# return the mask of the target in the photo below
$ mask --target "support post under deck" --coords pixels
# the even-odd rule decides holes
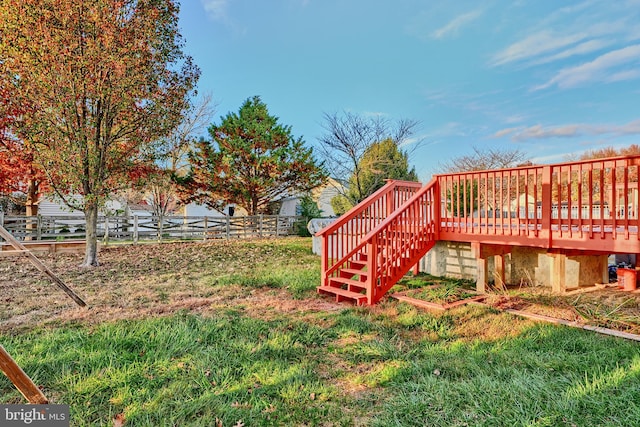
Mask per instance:
[[[482,252],[482,245],[477,242],[471,243],[471,247],[473,255],[476,259],[476,291],[480,293],[486,293],[488,282],[487,274],[488,270],[488,264],[487,259]]]
[[[505,278],[505,258],[503,254],[496,254],[494,257],[495,272],[495,276],[496,282],[499,281],[501,287],[506,285]]]
[[[566,261],[567,255],[560,253],[553,253],[551,259],[552,265],[550,269],[550,273],[552,274],[551,280],[552,290],[553,293],[564,293],[566,290]]]
[[[488,262],[486,258],[477,258],[477,270],[476,287],[476,291],[480,293],[486,293],[488,282],[487,278]]]
[[[477,242],[472,242],[471,245],[473,255],[476,259],[476,290],[480,293],[485,293],[487,289],[489,277],[488,270],[488,257],[494,257],[495,280],[502,286],[506,285],[505,276],[505,255],[511,252],[511,246],[507,245],[488,245]]]

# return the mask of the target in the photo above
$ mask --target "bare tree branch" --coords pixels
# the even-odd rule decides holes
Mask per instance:
[[[439,165],[439,171],[442,173],[452,173],[470,171],[475,171],[515,167],[528,162],[529,158],[527,154],[519,149],[489,148],[480,148],[476,146],[472,147],[473,153],[455,158]]]
[[[341,195],[345,196],[351,180],[351,185],[360,186],[360,178],[362,173],[360,165],[363,155],[373,144],[378,143],[386,139],[391,139],[400,147],[412,146],[409,150],[403,150],[408,156],[419,148],[421,141],[410,141],[420,123],[409,119],[403,119],[393,122],[381,115],[368,117],[345,111],[341,113],[325,113],[323,128],[326,132],[319,138],[320,152],[330,176],[338,184],[334,186]]]

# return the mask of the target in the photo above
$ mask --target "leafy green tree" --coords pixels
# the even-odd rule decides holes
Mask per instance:
[[[187,200],[196,200],[217,208],[222,204],[234,203],[245,209],[250,216],[265,212],[269,204],[284,195],[308,191],[325,182],[327,177],[324,166],[315,160],[312,148],[305,147],[303,139],[292,136],[291,127],[280,124],[277,117],[270,115],[267,106],[257,95],[246,100],[240,108],[238,113],[229,113],[224,117],[219,125],[213,124],[208,128],[212,141],[200,141],[190,154],[191,170],[187,177],[182,181]]]
[[[331,199],[330,203],[335,214],[338,216],[342,215],[354,206],[345,195],[339,194]]]
[[[354,172],[348,180],[348,188],[344,195],[336,196],[332,201],[332,206],[337,214],[343,213],[360,202],[383,186],[388,179],[412,181],[418,181],[415,168],[409,166],[408,153],[400,149],[397,143],[392,138],[387,138],[381,141],[371,144],[364,152]]]
[[[31,107],[10,130],[19,138],[29,143],[33,149],[34,160],[45,172],[51,186],[59,197],[71,207],[85,211],[87,240],[83,266],[97,266],[97,211],[113,193],[129,186],[148,171],[155,143],[171,133],[178,124],[199,76],[199,70],[182,50],[183,42],[178,30],[178,3],[174,0],[102,0],[80,1],[58,0],[3,0],[0,4],[0,86],[15,89],[17,103]]]
[[[385,140],[372,144],[365,152],[359,163],[360,174],[353,174],[349,181],[349,189],[347,193],[348,199],[355,204],[360,202],[383,186],[388,179],[393,179],[411,181],[417,181],[417,175],[414,168],[409,166],[408,158],[408,154],[400,149],[395,141],[390,138],[385,139]]]
[[[300,209],[299,214],[302,218],[297,225],[298,231],[298,235],[305,237],[310,237],[311,235],[307,228],[307,225],[310,220],[315,218],[319,218],[322,216],[322,212],[319,208],[316,202],[310,194],[305,194],[300,200]]]

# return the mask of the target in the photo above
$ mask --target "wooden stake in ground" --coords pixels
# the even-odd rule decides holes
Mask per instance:
[[[85,307],[86,303],[76,294],[42,262],[30,251],[9,233],[4,227],[0,226],[0,236],[10,244],[17,250],[26,254],[32,264],[51,279],[54,283],[75,301],[80,307]]]
[[[26,373],[22,370],[1,345],[0,346],[0,369],[11,381],[16,387],[31,404],[47,404],[48,400],[42,392],[33,382]]]

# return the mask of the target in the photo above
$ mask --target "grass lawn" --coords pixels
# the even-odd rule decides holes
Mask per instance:
[[[466,306],[442,313],[432,313],[389,299],[371,308],[351,307],[314,294],[319,281],[319,259],[310,253],[311,239],[291,238],[276,240],[241,241],[105,247],[101,250],[101,267],[94,270],[79,270],[80,256],[43,256],[43,260],[89,303],[90,309],[80,309],[24,260],[0,258],[0,342],[54,403],[69,403],[74,426],[247,426],[640,426],[640,344],[582,330],[533,322],[488,307]],[[23,398],[5,377],[0,375],[0,403],[24,403]],[[578,302],[582,311],[593,310],[593,304],[585,308],[584,299]],[[438,297],[448,301],[451,292]],[[516,297],[525,299],[523,289]]]

